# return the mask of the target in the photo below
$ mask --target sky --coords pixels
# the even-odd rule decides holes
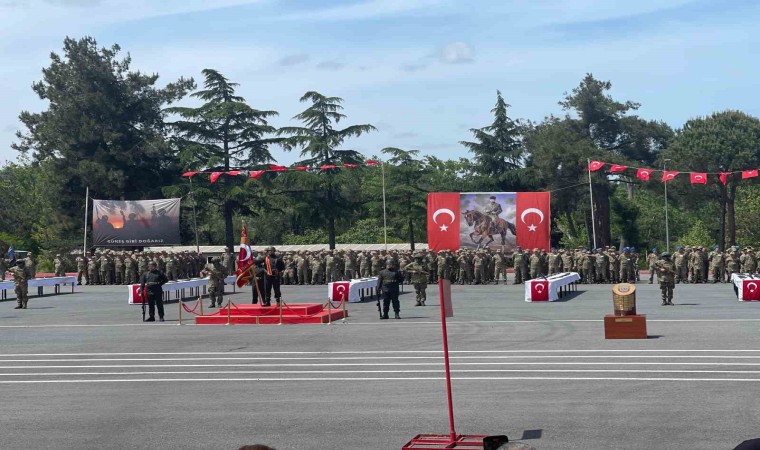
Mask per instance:
[[[0,0],[0,152],[0,166],[18,155],[10,146],[21,126],[17,117],[22,110],[39,111],[47,107],[31,90],[53,52],[60,53],[64,37],[94,36],[102,47],[117,43],[132,56],[133,69],[159,74],[162,85],[183,76],[202,81],[201,70],[212,67],[240,85],[238,91],[253,108],[279,111],[273,126],[299,126],[292,117],[307,107],[298,99],[309,90],[344,98],[345,125],[372,123],[379,130],[346,142],[345,147],[373,156],[385,147],[397,147],[447,159],[469,156],[458,142],[472,138],[469,129],[489,125],[498,89],[510,105],[509,117],[541,121],[545,116],[565,114],[557,103],[589,73],[612,84],[613,98],[640,102],[639,116],[664,121],[677,129],[691,118],[733,108],[760,117],[758,61],[760,2],[753,0],[651,0],[623,1],[575,0],[47,0]],[[298,161],[298,153],[274,149],[273,155],[281,165]]]

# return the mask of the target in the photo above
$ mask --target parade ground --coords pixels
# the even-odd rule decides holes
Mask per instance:
[[[379,320],[374,300],[349,305],[349,320],[328,325],[209,325],[177,324],[178,303],[167,304],[166,323],[141,323],[140,306],[128,305],[126,286],[80,286],[75,293],[30,298],[28,310],[14,310],[15,298],[0,302],[0,419],[2,448],[235,449],[245,444],[263,443],[279,449],[397,449],[418,433],[448,433],[437,288],[429,286],[427,307],[415,307],[410,286],[401,297],[401,320]],[[677,285],[674,306],[661,306],[658,285],[637,284],[638,312],[647,316],[649,340],[604,340],[603,316],[613,312],[611,285],[580,285],[576,293],[557,302],[525,303],[523,286],[453,286],[454,316],[448,323],[457,432],[464,434],[505,434],[539,449],[731,449],[745,439],[760,437],[757,394],[760,383],[760,302],[738,303],[730,285]],[[283,286],[286,302],[325,302],[326,286]],[[226,296],[236,303],[250,302],[250,290]]]

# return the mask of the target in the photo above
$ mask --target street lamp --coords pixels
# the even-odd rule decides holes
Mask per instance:
[[[666,178],[664,182],[665,208],[665,218],[666,240],[666,252],[670,253],[669,246],[670,243],[669,238],[669,226],[668,207],[667,184],[668,180]],[[669,159],[665,159],[663,163],[663,173],[665,173],[666,167],[666,163],[673,160]]]

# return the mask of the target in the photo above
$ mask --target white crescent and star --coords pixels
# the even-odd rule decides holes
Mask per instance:
[[[544,220],[544,213],[540,209],[534,208],[528,208],[523,211],[520,216],[521,221],[525,224],[527,224],[525,218],[530,214],[537,214],[541,220],[537,223],[540,225]],[[537,228],[536,224],[532,223],[528,226],[528,231],[535,232]]]
[[[336,290],[339,295],[341,300],[345,299],[345,294],[346,286],[341,284],[336,287]]]
[[[545,284],[543,283],[537,283],[535,287],[535,291],[538,293],[542,293],[546,288]]]
[[[748,287],[750,292],[754,292],[757,288],[758,287],[757,283],[753,282],[751,282],[747,284],[747,288]]]
[[[693,178],[698,181],[699,181],[703,180],[703,176],[699,175],[697,175]]]
[[[434,223],[438,225],[437,219],[440,214],[444,214],[449,216],[451,220],[450,220],[449,224],[440,224],[440,231],[448,231],[448,225],[453,224],[456,217],[453,211],[449,209],[445,208],[440,208],[433,213],[432,219]]]
[[[241,247],[241,248],[245,250],[245,256],[242,260],[242,261],[246,261],[251,259],[251,250],[249,246],[245,245]]]

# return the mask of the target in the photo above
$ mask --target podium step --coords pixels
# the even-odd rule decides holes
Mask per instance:
[[[224,325],[228,323],[233,324],[280,324],[280,312],[279,307],[274,305],[267,307],[249,304],[233,305],[229,311],[226,306],[213,313],[195,316],[195,324],[209,324]],[[333,309],[329,311],[321,304],[294,304],[283,307],[282,314],[282,324],[302,324],[325,323],[339,320],[344,318],[344,311],[340,309]]]

